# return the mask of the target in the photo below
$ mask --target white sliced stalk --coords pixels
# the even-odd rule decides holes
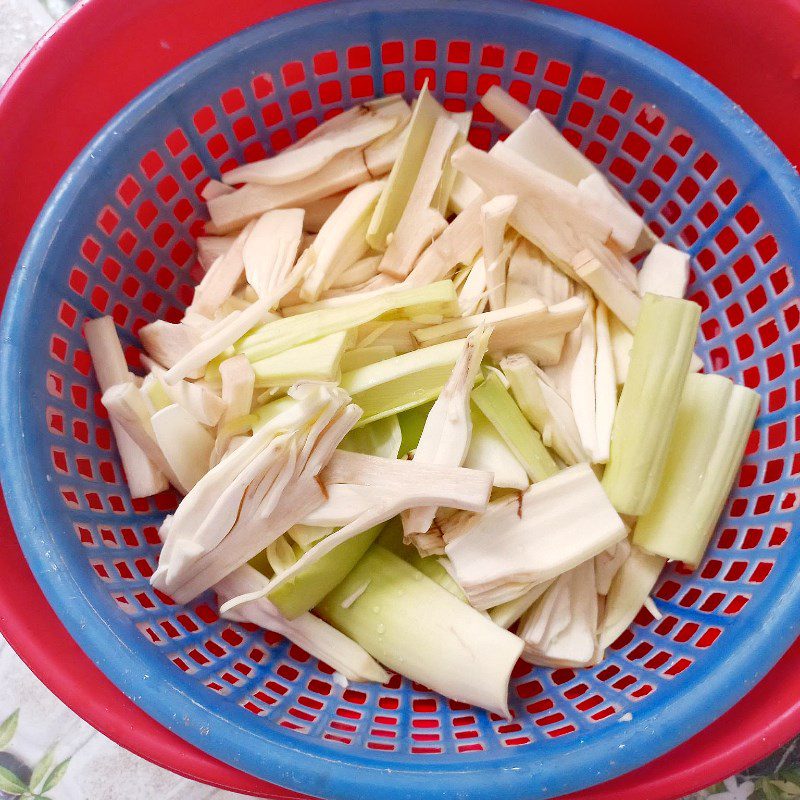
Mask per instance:
[[[321,301],[332,300],[343,300],[345,297],[370,296],[384,290],[399,287],[401,283],[387,275],[379,274],[370,278],[363,283],[347,288],[332,288],[323,293],[321,297]]]
[[[486,282],[488,294],[488,302],[490,310],[497,310],[505,306],[506,269],[510,252],[504,247],[506,225],[517,203],[517,195],[498,195],[482,205],[481,214],[483,241],[483,256],[486,272]]]
[[[611,434],[617,403],[617,384],[609,326],[609,314],[604,304],[597,303],[595,311],[595,339],[596,343],[594,395],[595,399],[595,447],[591,454],[592,462],[603,464],[609,461]]]
[[[686,292],[689,278],[690,264],[690,256],[686,253],[662,243],[658,242],[646,257],[638,274],[639,291],[641,295],[649,293],[678,298],[683,298]]]
[[[417,175],[401,217],[388,240],[385,253],[380,265],[380,270],[398,279],[403,279],[409,274],[417,258],[426,245],[438,236],[447,225],[440,211],[431,207],[437,187],[442,177],[445,162],[458,131],[458,126],[450,118],[440,117],[435,124]]]
[[[515,636],[499,627],[392,553],[382,547],[374,546],[347,577],[316,609],[321,616],[358,642],[380,662],[413,680],[458,701],[476,705],[508,718],[508,688],[511,672],[522,650],[522,642]],[[343,602],[363,586],[367,587],[349,607],[343,607]]]
[[[467,532],[448,543],[446,549],[459,583],[469,597],[490,587],[512,583],[540,583],[562,574],[625,538],[625,525],[608,500],[599,482],[588,465],[579,464],[531,486],[521,497],[512,497],[491,504],[485,513],[476,517]]]
[[[324,503],[303,518],[301,525],[320,529],[327,528],[338,528],[346,525],[363,514],[367,513],[375,504],[375,487],[356,484],[328,484],[325,488],[327,496]]]
[[[329,535],[333,532],[334,528],[330,527],[320,528],[297,524],[288,530],[286,535],[292,539],[302,550],[306,550],[322,539]]]
[[[372,181],[361,185],[349,192],[321,228],[314,242],[303,254],[300,259],[304,270],[304,276],[300,291],[301,299],[308,301],[316,301],[322,292],[332,286],[337,278],[366,254],[369,248],[366,241],[366,232],[374,209],[384,185],[385,181]]]
[[[577,296],[562,303],[547,307],[540,301],[535,299],[519,305],[457,319],[414,331],[414,335],[421,345],[427,346],[460,338],[481,324],[493,326],[494,330],[489,346],[489,352],[493,357],[500,358],[509,353],[524,352],[537,360],[541,353],[537,348],[537,341],[543,339],[547,340],[570,331],[579,325],[586,309],[586,302]]]
[[[458,173],[452,165],[450,159],[453,152],[459,147],[466,143],[472,121],[472,111],[463,112],[448,112],[448,116],[458,126],[458,131],[452,142],[450,150],[445,158],[442,174],[434,196],[433,205],[445,218],[449,207],[449,201]]]
[[[597,218],[583,207],[579,193],[576,187],[533,164],[502,142],[495,145],[490,155],[467,144],[453,155],[454,164],[477,182],[485,192],[491,196],[502,194],[517,194],[520,200],[529,200],[538,208],[547,207],[550,212],[566,220],[572,229],[600,242],[608,241],[611,229],[607,223]],[[525,204],[518,205],[510,223],[516,227],[516,222],[525,210]]]
[[[211,427],[216,426],[220,420],[226,408],[224,400],[201,384],[187,381],[180,381],[174,384],[167,384],[163,379],[166,371],[147,357],[143,357],[143,361],[166,395],[171,403],[176,403],[184,409],[195,419],[203,425]]]
[[[423,286],[447,277],[460,264],[471,264],[482,246],[482,235],[480,221],[480,210],[484,200],[482,193],[468,206],[461,211],[436,240],[422,253],[413,269],[403,283],[408,286]]]
[[[526,121],[531,113],[529,108],[515,99],[498,85],[492,85],[481,98],[480,102],[488,112],[495,116],[509,131],[514,131]]]
[[[285,535],[280,537],[268,545],[264,552],[266,558],[274,574],[277,574],[284,571],[290,567],[297,561],[297,555]]]
[[[593,563],[588,561],[556,579],[543,596],[523,617],[518,627],[518,634],[525,644],[522,659],[542,666],[573,668],[589,666],[596,662],[598,653],[598,600]]]
[[[154,374],[150,373],[145,377],[140,386],[138,386],[147,405],[151,415],[168,406],[173,402],[160,383]]]
[[[338,331],[357,327],[389,314],[401,318],[417,317],[422,314],[457,314],[457,296],[450,280],[427,286],[410,289],[403,287],[382,292],[376,296],[365,298],[361,297],[344,306],[326,308],[273,321],[263,326],[242,340],[237,347],[253,358],[262,358],[279,353],[287,349]]]
[[[553,581],[547,581],[536,585],[520,596],[489,609],[489,615],[493,622],[503,628],[508,628],[520,619],[523,615],[545,592],[551,586]]]
[[[470,407],[470,395],[493,330],[481,326],[470,334],[448,380],[428,415],[414,457],[414,464],[430,463],[457,467],[461,466],[469,448],[472,430]],[[405,542],[409,542],[428,531],[432,524],[437,510],[434,506],[415,508],[402,516]]]
[[[473,405],[471,409],[472,431],[469,447],[463,464],[466,468],[482,470],[492,473],[494,487],[523,491],[531,484],[524,468],[496,430],[477,407]]]
[[[305,211],[304,220],[304,232],[317,234],[327,220],[335,210],[347,194],[347,190],[301,204]]]
[[[317,174],[343,152],[351,150],[359,150],[394,128],[397,121],[392,117],[381,117],[364,106],[360,106],[358,115],[347,125],[312,138],[307,138],[290,150],[286,150],[270,158],[237,167],[224,175],[224,181],[228,184],[249,183],[273,187],[296,183]]]
[[[201,196],[203,200],[208,201],[216,197],[231,193],[235,189],[220,181],[214,179],[210,179],[201,191]]]
[[[613,314],[609,320],[609,330],[611,341],[613,354],[615,374],[618,386],[622,385],[626,382],[630,359],[631,349],[633,345],[633,333]]]
[[[373,501],[367,509],[337,531],[323,539],[304,554],[297,563],[270,581],[268,591],[272,592],[355,536],[388,520],[409,508],[431,505],[482,512],[487,506],[491,489],[491,474],[460,468],[415,463],[409,461],[368,456],[339,450],[333,455],[320,476],[326,488],[333,484],[356,484],[373,488]],[[238,598],[237,603],[249,598]]]
[[[622,253],[628,253],[635,249],[645,227],[642,218],[615,193],[606,179],[598,171],[579,181],[578,187],[584,206],[596,217],[607,222],[611,227],[611,239],[618,246]]]
[[[329,289],[322,293],[319,299],[313,302],[300,302],[301,298],[297,295],[297,303],[284,305],[281,310],[284,317],[296,316],[326,309],[339,309],[347,306],[351,306],[360,301],[368,299],[375,299],[392,291],[403,289],[402,284],[386,275],[379,274],[358,286],[345,289]],[[298,266],[302,266],[302,262],[298,261]]]
[[[117,333],[115,323],[111,317],[103,317],[85,322],[84,332],[99,386],[103,393],[115,385],[130,381],[131,377]],[[111,418],[110,422],[131,497],[136,498],[149,496],[163,491],[168,488],[167,478],[117,421]]]
[[[402,105],[402,109],[396,104],[392,108],[386,107],[385,112],[393,111],[398,123],[394,129],[368,145],[363,152],[364,161],[371,175],[383,175],[389,172],[402,152],[409,134],[411,109],[400,96],[399,101]],[[380,113],[384,113],[383,108]]]
[[[624,539],[612,547],[595,557],[594,563],[598,594],[604,596],[608,595],[615,577],[622,566],[627,560],[631,553],[631,546],[628,539]]]
[[[163,320],[157,320],[140,328],[139,335],[145,350],[151,358],[167,369],[173,366],[201,341],[201,334],[196,328],[185,322],[175,323],[170,323]],[[205,369],[200,367],[188,373],[185,377],[193,379],[201,377]]]
[[[382,257],[378,255],[373,255],[362,258],[358,260],[347,268],[332,281],[331,288],[338,289],[344,289],[356,287],[377,276],[379,271],[378,268]]]
[[[341,362],[341,369],[343,373],[349,372],[396,356],[398,352],[390,345],[370,345],[349,350],[343,354]]]
[[[364,182],[372,177],[366,168],[362,152],[358,150],[350,150],[339,155],[319,171],[304,179],[278,186],[264,186],[249,182],[231,194],[209,200],[208,210],[217,233],[224,234],[242,227],[249,221],[271,210],[302,206],[315,200],[335,194]]]
[[[574,269],[579,278],[587,284],[595,294],[630,331],[635,331],[641,305],[641,298],[628,287],[613,263],[614,257],[606,248],[594,247],[582,251],[576,255],[572,263]],[[605,253],[600,252],[605,248]]]
[[[223,615],[235,621],[251,623],[284,636],[316,658],[326,663],[350,681],[368,681],[383,683],[390,677],[385,671],[363,648],[345,635],[308,611],[291,621],[285,619],[270,601],[263,597],[239,606],[236,610]],[[251,593],[268,583],[268,579],[252,567],[244,564],[214,586],[219,604],[224,605],[226,601],[238,595]]]
[[[219,368],[222,385],[222,400],[225,405],[225,409],[219,421],[216,440],[210,459],[210,467],[215,466],[224,456],[228,450],[232,437],[226,432],[226,428],[235,420],[250,413],[255,382],[255,375],[252,367],[246,357],[241,354],[222,361]]]
[[[602,651],[612,645],[633,621],[655,585],[666,562],[665,558],[650,554],[633,544],[629,556],[616,573],[606,599],[604,615],[600,632],[599,645]]]
[[[318,472],[359,415],[359,409],[347,403],[346,395],[333,387],[317,384],[308,384],[293,389],[297,402],[261,428],[244,444],[224,459],[204,476],[177,509],[172,527],[151,582],[179,602],[187,602],[250,559],[284,533],[325,499],[317,480]]]
[[[241,282],[244,271],[243,251],[253,226],[249,223],[238,235],[231,246],[211,265],[195,291],[191,306],[192,310],[210,318],[233,293]]]
[[[326,486],[330,484],[358,484],[384,489],[396,489],[410,494],[422,496],[426,493],[447,495],[447,499],[436,503],[436,505],[476,512],[485,510],[492,487],[491,477],[488,473],[464,468],[421,463],[397,459],[390,459],[338,450],[324,468],[320,476]]]
[[[127,434],[178,491],[185,494],[184,487],[157,442],[151,421],[150,410],[140,391],[131,380],[111,387],[103,393],[102,402],[111,417]]]
[[[210,457],[214,447],[214,439],[205,427],[184,408],[177,404],[173,404],[156,412],[151,419],[154,437],[179,484],[176,488],[184,495],[189,492],[209,469]]]
[[[607,188],[619,202],[621,208],[628,208],[627,204],[622,196],[597,169],[594,164],[566,140],[550,121],[544,113],[537,109],[504,141],[504,145],[513,150],[539,167],[577,186],[581,181],[594,175],[599,175],[606,184]],[[659,239],[644,225],[632,255],[649,250]]]
[[[201,236],[196,239],[198,261],[206,272],[208,271],[214,262],[228,252],[235,241],[236,236],[232,235],[226,236]]]
[[[303,233],[303,225],[304,213],[302,209],[282,209],[266,213],[255,222],[245,243],[242,254],[247,282],[254,290],[257,298],[272,309],[285,293]]]
[[[413,319],[406,320],[380,321],[366,323],[359,326],[358,331],[357,347],[380,346],[387,346],[392,348],[397,355],[413,351],[417,348],[417,342],[411,331],[418,329],[419,323]]]
[[[571,406],[558,392],[545,373],[524,354],[514,354],[501,360],[501,368],[510,385],[511,392],[518,406],[530,423],[541,433],[543,444],[552,448],[565,464],[571,465],[588,459],[580,435]]]
[[[301,273],[293,269],[302,230],[302,211],[289,209],[270,212],[264,215],[252,229],[258,228],[258,235],[254,242],[255,249],[247,254],[251,279],[258,284],[259,300],[241,312],[234,312],[225,319],[220,327],[204,337],[200,343],[193,348],[168,370],[164,378],[167,383],[174,383],[207,364],[226,350],[253,328],[269,318],[270,311],[299,278]]]
[[[505,306],[513,306],[536,297],[548,305],[562,302],[575,294],[574,283],[560,270],[554,267],[541,251],[525,239],[521,239],[511,255],[507,272]]]
[[[426,81],[414,103],[412,114],[408,126],[408,130],[401,152],[394,162],[385,187],[376,207],[368,230],[367,241],[374,250],[383,251],[388,247],[390,235],[396,230],[410,197],[437,121],[444,116],[444,110],[429,93]]]
[[[462,316],[466,317],[483,313],[488,302],[487,277],[484,258],[480,255],[472,265],[466,278],[458,292],[458,301]]]

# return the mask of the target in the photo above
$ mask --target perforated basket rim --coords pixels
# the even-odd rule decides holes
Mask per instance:
[[[363,790],[380,791],[382,797],[447,797],[455,791],[447,784],[430,780],[431,774],[457,776],[459,795],[481,797],[501,792],[511,798],[529,796],[537,790],[549,795],[579,788],[563,774],[563,761],[555,756],[543,765],[526,752],[517,755],[513,771],[500,768],[489,759],[470,764],[461,759],[416,760],[411,770],[392,766],[391,776],[372,759],[346,751],[336,758],[314,752],[315,744],[290,733],[265,730],[258,737],[241,730],[248,744],[233,753],[224,728],[236,721],[220,718],[221,728],[201,735],[210,718],[177,685],[168,663],[147,681],[141,674],[153,669],[140,655],[152,652],[144,640],[132,643],[121,640],[68,571],[57,569],[49,551],[55,543],[27,461],[11,469],[18,455],[13,444],[26,434],[35,436],[36,428],[24,420],[23,387],[15,368],[22,351],[11,335],[30,310],[38,275],[34,266],[49,246],[62,208],[78,195],[89,176],[90,159],[136,122],[153,101],[168,95],[183,76],[213,68],[216,50],[261,40],[265,27],[276,33],[287,32],[329,13],[334,7],[326,4],[270,19],[216,44],[170,72],[131,102],[100,131],[66,172],[39,217],[12,278],[0,328],[0,388],[1,476],[11,516],[25,555],[43,591],[72,636],[116,685],[161,723],[218,758],[242,768],[247,750],[252,760],[260,760],[265,740],[269,741],[271,762],[263,771],[269,779],[299,790],[336,796],[363,796]],[[758,634],[770,643],[770,658],[760,658],[750,633],[727,663],[670,706],[644,748],[626,746],[645,737],[636,723],[609,730],[602,745],[570,747],[570,773],[602,762],[600,751],[613,755],[615,766],[603,779],[618,775],[675,746],[728,708],[775,663],[797,634],[800,596],[791,592],[788,577],[772,591],[781,597]],[[705,112],[733,134],[774,183],[789,211],[800,218],[800,185],[790,164],[748,116],[700,76],[655,48],[595,21],[526,3],[503,0],[493,2],[492,11],[507,17],[538,15],[537,22],[600,40],[605,49],[622,53],[628,58],[659,66],[660,78],[698,102]],[[352,0],[335,4],[336,12],[346,16],[386,8],[416,10],[421,4],[409,0],[369,2]],[[485,11],[485,5],[475,0],[439,0],[436,9]],[[164,710],[164,683],[171,689],[173,713]],[[745,138],[736,135],[742,123],[747,127]],[[129,660],[120,659],[120,646]]]

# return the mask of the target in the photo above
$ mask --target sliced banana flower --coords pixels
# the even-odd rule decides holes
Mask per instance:
[[[269,600],[263,598],[244,604],[224,616],[233,621],[250,623],[284,636],[316,658],[320,659],[341,673],[349,680],[385,682],[388,678],[387,673],[358,645],[346,636],[310,613],[306,613],[291,621],[286,620]],[[248,565],[242,565],[220,581],[214,587],[220,606],[235,596],[250,593],[268,583],[268,579],[254,568]],[[163,539],[167,537],[172,518],[167,516],[159,531]]]
[[[628,539],[625,539],[596,556],[594,561],[597,585],[597,593],[602,596],[608,595],[616,575],[631,554],[631,545]]]
[[[208,202],[208,210],[216,233],[223,234],[240,229],[250,221],[269,211],[282,208],[295,208],[351,188],[372,178],[365,165],[361,150],[348,150],[335,157],[319,171],[303,179],[278,186],[264,186],[249,182],[230,194],[214,198]]]
[[[626,216],[630,210],[624,198],[598,170],[596,166],[569,142],[562,135],[542,111],[536,109],[516,127],[503,143],[504,147],[511,149],[539,167],[567,181],[577,187],[586,179],[591,179],[589,192],[593,192],[592,183],[602,181],[605,189],[616,201],[616,208],[612,213],[619,218]],[[631,255],[649,250],[659,239],[644,224]],[[494,94],[498,96],[507,94],[498,87],[491,87]],[[516,102],[507,95],[507,101]],[[626,224],[633,225],[632,221],[628,219]],[[521,118],[521,109],[517,112]]]
[[[112,386],[103,393],[102,402],[108,412],[111,419],[124,431],[167,478],[171,484],[183,494],[187,493],[188,489],[176,474],[158,443],[151,420],[150,410],[142,394],[132,380]]]
[[[414,335],[421,345],[428,346],[461,338],[468,332],[482,324],[492,326],[494,330],[489,346],[489,352],[493,357],[500,358],[509,353],[524,352],[539,361],[543,354],[550,355],[549,349],[538,349],[538,342],[569,332],[579,325],[586,309],[586,302],[577,296],[566,301],[549,307],[536,299],[511,307],[460,318],[414,331]]]
[[[198,261],[206,272],[210,269],[214,262],[228,252],[234,243],[237,237],[233,235],[225,236],[201,236],[196,239]]]
[[[440,117],[436,122],[417,176],[405,207],[395,229],[390,237],[379,269],[397,279],[404,279],[409,273],[422,250],[446,228],[446,221],[439,211],[431,207],[438,186],[442,178],[445,162],[458,131],[458,125],[449,118]]]
[[[222,353],[255,326],[269,318],[270,312],[284,295],[300,278],[300,272],[293,268],[302,231],[303,212],[299,209],[285,209],[267,213],[251,228],[253,240],[243,249],[249,278],[259,296],[259,300],[243,311],[230,314],[222,323],[219,328],[206,336],[167,371],[164,378],[167,383],[174,383],[207,364]]]
[[[597,303],[595,310],[595,341],[596,345],[595,370],[595,447],[591,454],[593,463],[606,464],[609,458],[612,428],[617,406],[617,385],[612,344],[610,332],[608,311],[603,303]]]
[[[370,255],[358,260],[347,268],[332,281],[331,288],[336,289],[343,289],[353,287],[357,287],[377,276],[379,272],[378,268],[382,257],[379,255]]]
[[[630,625],[649,596],[666,562],[665,558],[648,553],[635,545],[631,545],[629,556],[617,571],[608,592],[600,635],[599,645],[603,650],[612,644]]]
[[[569,404],[559,393],[550,381],[546,373],[533,363],[529,357],[523,354],[513,354],[503,359],[500,365],[504,375],[509,381],[511,393],[520,409],[531,424],[541,433],[543,444],[552,448],[565,464],[571,465],[588,459],[577,427],[572,409]]]
[[[152,359],[166,369],[170,369],[174,365],[189,352],[198,345],[202,338],[202,332],[187,319],[179,323],[170,323],[164,320],[157,320],[142,327],[139,331],[139,335],[145,350]],[[187,373],[186,377],[194,379],[202,376],[205,369],[201,367]]]
[[[471,408],[472,434],[463,466],[467,468],[487,471],[493,473],[493,486],[524,491],[531,484],[525,469],[492,424],[488,421],[483,413],[473,404]]]
[[[201,196],[203,200],[208,201],[216,197],[231,193],[235,189],[220,181],[214,179],[210,179],[201,191]]]
[[[174,384],[169,384],[163,379],[166,372],[160,365],[143,355],[142,363],[172,403],[176,403],[188,412],[198,422],[205,426],[213,427],[218,424],[225,410],[225,401],[212,391],[200,383],[187,381],[179,381]]]
[[[243,253],[245,245],[253,227],[250,222],[237,236],[229,248],[212,263],[195,291],[191,306],[191,310],[210,318],[233,293],[241,283],[244,271]]]
[[[306,301],[316,301],[323,292],[331,287],[340,276],[366,254],[369,248],[366,239],[366,233],[374,208],[385,185],[385,181],[373,181],[360,185],[347,194],[322,227],[313,243],[302,255],[300,261],[304,275],[299,296]]]
[[[628,278],[617,257],[607,248],[589,243],[589,248],[581,251],[573,258],[572,265],[576,274],[630,331],[634,331],[639,314],[641,303],[641,299],[636,292],[636,288],[632,288]]]
[[[353,537],[390,519],[411,507],[433,505],[477,511],[486,509],[491,489],[491,475],[484,472],[369,456],[337,450],[320,476],[326,488],[333,484],[358,484],[373,488],[373,503],[346,525],[323,539],[308,551],[291,567],[273,578],[267,590],[272,591]],[[242,597],[226,607],[254,598]]]
[[[268,186],[280,186],[303,180],[319,172],[337,156],[346,151],[359,150],[395,128],[397,120],[390,116],[381,117],[366,106],[358,106],[356,115],[345,125],[343,121],[335,128],[314,136],[305,137],[299,145],[266,159],[241,166],[226,173],[223,180],[228,184],[251,183]]]
[[[463,463],[469,448],[472,431],[470,407],[470,396],[493,330],[481,325],[470,334],[448,380],[428,414],[414,457],[414,464],[430,463],[445,466],[460,467]],[[405,543],[415,542],[431,528],[437,509],[434,505],[412,508],[402,515]],[[423,555],[431,554],[430,546],[422,546],[427,551]]]
[[[554,579],[534,586],[517,598],[505,602],[490,609],[489,616],[495,624],[507,629],[521,618],[526,611],[542,596],[553,583]]]
[[[85,322],[84,332],[98,383],[103,394],[113,386],[131,381],[131,377],[113,319],[107,316]],[[126,431],[114,417],[109,418],[130,493],[132,498],[145,497],[168,489],[168,480],[157,465]]]
[[[552,667],[587,667],[598,661],[598,624],[599,606],[593,561],[587,561],[557,578],[540,599],[522,618],[516,630],[524,642],[523,659],[532,663]]]
[[[181,405],[172,404],[154,413],[151,419],[154,438],[178,482],[177,488],[184,494],[188,493],[208,470],[210,457],[214,446],[214,439],[205,427]]]
[[[236,420],[250,413],[255,383],[255,374],[251,364],[244,355],[237,355],[222,362],[219,368],[222,384],[222,400],[225,406],[223,413],[219,421],[216,439],[210,459],[210,466],[214,467],[224,456],[228,450],[232,437],[228,430],[229,426]]]
[[[575,287],[574,282],[548,260],[541,251],[525,239],[521,239],[511,255],[507,272],[505,306],[512,306],[536,298],[549,305],[560,303],[575,295]]]
[[[473,518],[467,530],[448,542],[446,551],[455,571],[457,580],[471,601],[475,595],[485,595],[487,588],[503,584],[534,585],[562,574],[625,538],[626,533],[624,523],[609,502],[599,482],[588,465],[579,464],[531,486],[526,492],[491,504],[487,512]]]
[[[505,228],[517,203],[517,196],[512,194],[495,196],[481,206],[481,215],[483,239],[483,255],[486,271],[486,282],[488,293],[488,302],[490,310],[496,310],[505,307],[506,271],[510,250],[505,247]]]
[[[465,317],[483,313],[488,302],[487,279],[485,261],[482,255],[475,259],[466,277],[458,291],[458,301],[461,315]]]
[[[683,298],[687,289],[690,267],[690,258],[688,254],[659,242],[653,248],[645,259],[638,274],[638,281],[639,291],[642,296],[648,292],[677,298]]]
[[[428,90],[426,81],[414,103],[413,109],[401,150],[392,165],[387,183],[375,209],[368,231],[367,240],[374,250],[385,251],[389,243],[390,236],[396,229],[407,206],[437,121],[445,116],[444,110],[431,95]]]
[[[207,472],[176,510],[157,569],[152,578],[153,584],[181,601],[194,597],[242,564],[284,533],[324,500],[316,477],[338,444],[361,413],[341,390],[321,384],[307,384],[292,389],[293,403],[256,431],[250,439]]]
[[[583,208],[576,187],[537,167],[510,149],[496,145],[490,155],[466,144],[453,155],[453,163],[475,181],[488,197],[506,194],[518,195],[518,201],[509,222],[521,234],[531,241],[568,274],[574,274],[571,262],[580,250],[585,239],[606,242],[610,235],[610,227]]]
[[[615,193],[605,177],[598,172],[594,172],[581,180],[578,184],[578,190],[585,208],[598,218],[607,222],[611,227],[611,239],[619,248],[622,253],[627,253],[635,249],[645,226],[642,218]]]
[[[493,115],[509,130],[513,131],[520,127],[528,118],[531,113],[529,109],[506,92],[499,85],[492,85],[481,98],[481,103],[488,112]]]

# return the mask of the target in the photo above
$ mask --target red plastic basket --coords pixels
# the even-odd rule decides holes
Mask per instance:
[[[211,2],[173,3],[140,2],[133,10],[111,0],[96,0],[79,8],[54,36],[41,45],[0,97],[0,121],[8,135],[0,147],[0,163],[15,164],[0,206],[10,224],[0,234],[0,248],[6,265],[13,264],[36,213],[58,177],[87,139],[121,106],[147,85],[188,56],[234,31],[268,16],[255,2],[241,2],[231,9],[221,9]],[[3,541],[7,583],[0,590],[4,630],[11,641],[28,659],[39,675],[71,700],[71,705],[120,742],[158,762],[204,780],[271,796],[291,796],[221,765],[187,747],[128,704],[120,705],[120,695],[96,675],[49,611],[24,564],[12,536]],[[791,78],[794,67],[774,46],[767,34],[780,29],[772,15],[766,29],[761,14],[749,21],[747,9],[732,17],[727,13],[719,18],[720,42],[738,26],[762,37],[765,51],[769,48],[769,68],[788,67],[769,77],[769,100],[747,81],[731,87],[715,72],[723,61],[739,70],[750,65],[749,75],[765,75],[767,58],[756,56],[757,47],[748,51],[752,64],[732,47],[728,60],[715,51],[712,71],[705,70],[699,60],[683,58],[743,103],[779,143],[790,128],[792,101],[798,91]],[[616,788],[593,790],[591,796],[667,797],[687,791],[689,781],[696,784],[713,780],[719,773],[702,774],[702,760],[688,770],[676,769],[672,757],[671,776],[659,777],[659,764],[614,783]],[[637,31],[612,16],[627,14],[621,5],[601,6],[607,15],[595,15],[661,45],[679,57],[698,40],[686,35],[688,27],[706,43],[707,20],[691,18],[695,10],[687,7],[683,15],[673,5],[656,30]],[[71,675],[78,685],[66,686],[63,675],[54,675],[44,652],[51,652],[55,641],[76,653]],[[730,747],[717,735],[707,742],[709,756],[715,753],[723,775],[741,764],[730,761]],[[755,736],[762,737],[763,718],[753,713],[754,738],[734,750],[738,757],[749,760],[759,755]],[[19,623],[36,608],[43,623],[34,631],[23,631]],[[791,714],[767,729],[777,737],[789,733]],[[658,19],[639,4],[630,21]],[[68,94],[60,83],[64,63],[72,63]],[[40,131],[58,130],[60,135],[43,141]],[[276,13],[304,4],[286,4],[271,9]],[[662,36],[674,37],[675,47],[663,45]],[[109,53],[120,68],[108,69]],[[781,7],[781,13],[797,13],[797,8]],[[13,209],[3,209],[4,202],[14,202]],[[702,750],[696,743],[691,749],[694,755]],[[769,119],[758,112],[768,107]],[[84,112],[74,121],[76,107]],[[737,739],[743,739],[740,722]]]

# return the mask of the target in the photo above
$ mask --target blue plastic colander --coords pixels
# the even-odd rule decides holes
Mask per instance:
[[[113,119],[69,169],[43,211],[21,258],[3,315],[0,384],[3,485],[18,536],[36,578],[73,637],[108,676],[154,718],[208,753],[257,776],[304,792],[331,798],[544,798],[586,787],[642,765],[688,738],[734,704],[776,662],[800,629],[800,593],[793,587],[800,563],[800,542],[792,536],[798,502],[800,315],[792,265],[800,265],[800,183],[791,167],[749,118],[710,85],[666,55],[598,23],[521,2],[358,0],[319,6],[265,22],[205,51],[157,83]],[[551,671],[519,663],[511,685],[511,722],[454,702],[394,676],[386,686],[335,685],[329,669],[273,634],[219,620],[212,593],[180,608],[148,585],[159,552],[157,526],[177,498],[170,494],[134,502],[128,497],[82,333],[85,318],[112,313],[122,332],[132,367],[138,363],[136,330],[154,318],[178,319],[199,276],[192,240],[201,232],[205,213],[198,192],[209,176],[287,145],[334,110],[386,92],[413,96],[427,77],[436,96],[451,110],[468,110],[491,84],[500,83],[523,102],[540,108],[605,172],[664,239],[692,251],[694,271],[689,295],[704,308],[698,348],[708,367],[758,389],[764,399],[740,478],[705,561],[694,574],[669,568],[655,591],[660,621],[643,612],[596,669]],[[500,130],[479,106],[469,139],[487,148]]]

